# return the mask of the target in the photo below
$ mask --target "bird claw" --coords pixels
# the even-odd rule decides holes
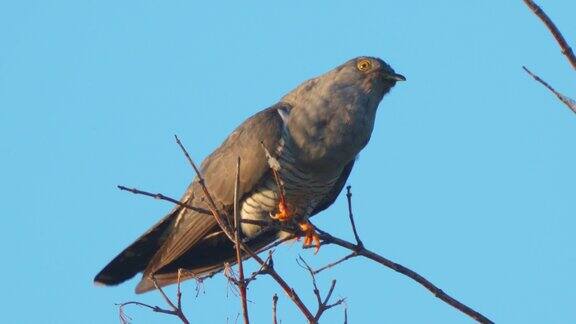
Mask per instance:
[[[277,213],[273,215],[271,213],[270,217],[275,220],[282,221],[280,222],[285,222],[291,219],[293,215],[293,214],[289,209],[287,205],[282,199],[279,203],[278,207],[278,211]]]
[[[304,232],[304,239],[303,246],[306,247],[314,245],[315,246],[315,250],[314,254],[317,254],[320,248],[321,243],[319,235],[316,232],[313,226],[309,221],[305,220],[303,221],[298,223],[299,226],[302,232]]]

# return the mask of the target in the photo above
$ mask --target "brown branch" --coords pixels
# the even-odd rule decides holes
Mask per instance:
[[[423,286],[441,300],[481,323],[494,323],[483,315],[462,303],[449,295],[425,278],[414,271],[400,264],[396,263],[365,248],[333,236],[329,234],[320,234],[320,238],[329,244],[335,244],[353,251],[355,251],[360,255],[379,263],[414,280]]]
[[[568,97],[562,94],[556,90],[550,85],[545,81],[542,79],[537,75],[530,71],[527,67],[523,66],[522,68],[534,79],[538,82],[540,83],[548,89],[562,102],[567,106],[575,113],[576,113],[576,101],[575,101]]]
[[[457,309],[480,323],[494,323],[483,315],[462,303],[449,295],[425,278],[414,271],[400,264],[394,262],[367,249],[363,246],[335,237],[321,230],[317,229],[320,237],[324,244],[332,244],[341,246],[378,263],[410,278],[419,283],[441,300]],[[352,215],[349,216],[352,220]]]
[[[576,70],[576,56],[571,48],[560,31],[549,17],[543,10],[540,6],[537,5],[534,1],[530,0],[524,0],[524,2],[534,13],[545,25],[553,36],[559,45],[561,49],[562,54],[564,54],[571,65]]]
[[[249,319],[247,301],[247,294],[246,283],[244,277],[243,261],[242,260],[240,243],[242,240],[242,235],[240,218],[240,214],[238,209],[239,189],[240,165],[241,161],[239,157],[237,160],[236,175],[234,193],[234,213],[235,235],[235,243],[236,257],[238,266],[239,274],[238,287],[240,292],[244,323],[249,324]]]
[[[257,261],[260,265],[265,266],[268,273],[283,289],[310,323],[314,323],[314,317],[304,304],[299,296],[275,270],[274,268],[269,266],[255,253],[247,246],[243,242],[239,242],[242,249],[251,257]],[[200,185],[206,198],[208,201],[210,210],[219,226],[229,239],[233,242],[235,242],[235,238],[230,228],[219,211],[214,201],[205,184],[204,178],[202,176],[199,169],[198,169],[185,148],[177,136],[175,136],[177,143],[180,147],[196,173]]]
[[[274,294],[272,298],[272,314],[273,324],[278,324],[277,317],[277,306],[278,298],[277,294]]]

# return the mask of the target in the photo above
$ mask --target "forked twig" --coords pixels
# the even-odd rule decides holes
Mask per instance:
[[[308,271],[311,277],[314,289],[313,290],[314,294],[316,297],[318,305],[318,309],[316,313],[315,318],[316,322],[318,322],[323,313],[327,310],[343,303],[346,299],[342,298],[333,303],[329,304],[330,299],[332,295],[336,285],[336,280],[332,280],[331,285],[328,292],[326,296],[323,301],[316,281],[315,273],[305,260],[300,256],[297,261],[299,265]]]
[[[181,272],[179,268],[178,272],[177,289],[177,299],[176,304],[169,298],[163,290],[157,283],[156,279],[152,276],[152,280],[156,289],[160,292],[167,304],[170,306],[171,310],[165,309],[158,306],[152,306],[144,303],[133,301],[126,302],[119,304],[119,313],[120,319],[122,324],[128,324],[130,319],[125,313],[124,308],[129,305],[135,305],[148,308],[155,312],[171,315],[178,317],[184,324],[189,324],[189,321],[186,317],[182,309],[181,297],[182,297],[180,286],[181,282],[180,277]]]

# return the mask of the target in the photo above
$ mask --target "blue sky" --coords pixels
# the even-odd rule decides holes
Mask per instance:
[[[545,28],[520,1],[338,1],[240,2],[134,1],[0,1],[0,167],[4,260],[1,268],[3,323],[113,323],[119,321],[116,303],[131,300],[162,304],[159,294],[133,295],[136,279],[114,288],[95,288],[91,280],[103,265],[171,208],[170,204],[117,191],[117,183],[179,197],[194,175],[171,137],[178,133],[198,163],[215,148],[233,128],[253,113],[270,105],[301,82],[358,55],[380,56],[409,79],[395,88],[381,103],[373,136],[350,177],[359,232],[368,247],[419,272],[447,292],[499,323],[574,323],[576,292],[575,214],[576,116],[520,69],[525,64],[561,91],[574,97],[574,74]],[[333,278],[339,279],[334,296],[347,298],[350,323],[467,323],[471,321],[404,276],[359,258],[318,276],[324,292]],[[183,285],[185,309],[193,323],[233,323],[241,307],[219,276],[204,283],[205,291],[195,298],[193,282]],[[278,249],[275,265],[313,309],[315,304],[310,280],[294,261],[299,254],[318,267],[345,254],[340,248],[324,247],[317,256],[295,244]],[[270,278],[260,278],[249,287],[250,310],[253,323],[269,323],[273,293],[280,294],[279,315],[284,323],[304,322],[301,316]],[[544,7],[574,46],[576,42],[575,1],[547,1]],[[314,219],[316,225],[351,240],[343,196],[330,209]],[[135,323],[178,323],[175,319],[136,308],[127,309]],[[343,309],[326,312],[324,323],[342,323]]]

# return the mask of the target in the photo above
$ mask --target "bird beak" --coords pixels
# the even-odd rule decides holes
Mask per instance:
[[[399,81],[406,81],[406,79],[403,75],[395,73],[390,73],[392,74],[386,74],[385,77],[392,80]]]

